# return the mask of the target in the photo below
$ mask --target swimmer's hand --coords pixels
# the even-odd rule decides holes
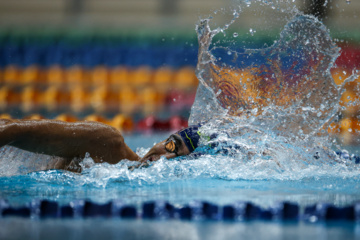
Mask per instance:
[[[128,167],[128,170],[131,171],[135,170],[137,168],[146,168],[150,166],[150,165],[149,161],[145,161],[147,162],[140,162],[139,164]]]

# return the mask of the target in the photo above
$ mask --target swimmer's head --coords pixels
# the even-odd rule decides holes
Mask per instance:
[[[153,146],[150,150],[140,161],[154,161],[159,160],[161,156],[165,156],[168,159],[174,158],[178,156],[182,156],[187,155],[194,151],[198,147],[200,138],[200,134],[198,130],[200,126],[199,125],[195,125],[181,130],[173,134],[167,139]]]

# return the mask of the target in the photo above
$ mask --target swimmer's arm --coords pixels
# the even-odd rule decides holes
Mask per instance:
[[[134,160],[139,160],[139,157],[125,144],[124,139],[119,131],[107,125],[95,122],[82,122],[70,123],[52,120],[0,120],[0,146],[9,145],[28,151],[71,159],[76,158],[83,158],[88,152],[95,162],[108,162],[114,164],[123,159]]]

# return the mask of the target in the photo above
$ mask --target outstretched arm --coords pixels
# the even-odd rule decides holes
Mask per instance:
[[[95,122],[83,122],[69,123],[61,121],[51,120],[0,120],[0,146],[9,145],[32,152],[45,154],[53,156],[57,156],[68,159],[79,158],[83,158],[88,152],[95,162],[106,162],[114,164],[123,159],[134,160],[139,160],[139,158],[125,143],[123,137],[119,131],[107,125]]]

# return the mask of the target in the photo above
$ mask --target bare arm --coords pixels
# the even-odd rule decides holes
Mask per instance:
[[[123,159],[134,160],[140,159],[125,143],[123,137],[119,131],[107,125],[95,122],[82,122],[70,123],[53,120],[0,120],[0,147],[7,144],[25,150],[37,153],[41,153],[53,156],[57,156],[68,159],[79,158],[83,158],[88,152],[95,162],[106,162],[114,164]]]

